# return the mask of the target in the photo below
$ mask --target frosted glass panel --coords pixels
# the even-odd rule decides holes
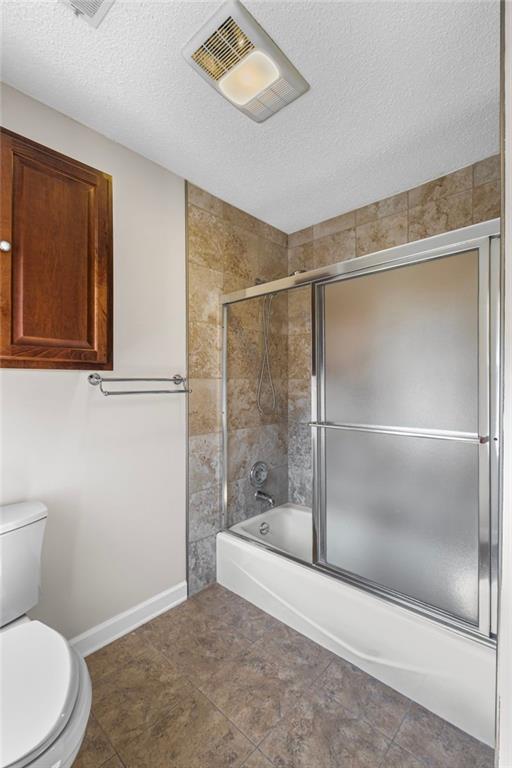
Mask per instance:
[[[441,609],[476,625],[478,616],[478,445],[463,442],[326,429],[326,559],[328,563]]]
[[[477,432],[478,354],[478,252],[472,251],[328,284],[325,288],[325,367],[326,421],[340,423],[355,423]]]

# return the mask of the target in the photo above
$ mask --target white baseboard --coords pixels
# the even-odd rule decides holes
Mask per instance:
[[[140,626],[162,613],[187,600],[187,582],[184,581],[170,588],[88,630],[69,641],[75,650],[84,657],[96,651]]]

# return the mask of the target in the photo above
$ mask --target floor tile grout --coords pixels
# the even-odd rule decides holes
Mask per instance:
[[[248,762],[254,755],[259,754],[257,755],[262,755],[264,759],[268,761],[270,765],[274,766],[274,762],[257,747],[248,757],[245,761],[240,767],[240,768],[244,768],[246,767]]]
[[[323,697],[326,694],[334,705],[334,711],[338,705],[341,713],[361,723],[364,723],[383,739],[384,753],[377,765],[381,768],[386,764],[386,758],[394,746],[415,759],[421,767],[427,768],[427,763],[397,741],[400,731],[414,703],[411,699],[392,737],[377,727],[358,709],[359,715],[349,709],[338,698],[335,691],[329,691],[325,678],[329,669],[339,661],[346,661],[310,638],[282,622],[234,593],[212,584],[211,593],[206,599],[196,601],[193,597],[182,605],[186,606],[188,601],[191,609],[189,612],[185,607],[179,616],[184,620],[183,629],[194,628],[194,618],[201,622],[202,643],[208,643],[209,631],[218,636],[211,641],[221,643],[216,652],[220,657],[218,660],[214,658],[205,668],[207,673],[214,674],[221,664],[228,663],[227,671],[229,672],[229,663],[255,651],[259,656],[260,653],[265,665],[270,665],[262,672],[266,676],[270,669],[278,671],[282,667],[287,671],[283,681],[282,693],[280,684],[276,692],[277,702],[282,711],[284,701],[289,701],[289,705],[284,712],[275,712],[281,717],[260,738],[251,737],[203,689],[203,683],[185,673],[173,657],[166,627],[173,626],[164,622],[158,626],[158,632],[133,631],[138,632],[139,649],[135,641],[133,654],[118,667],[115,666],[115,652],[111,662],[108,654],[102,663],[110,669],[98,678],[99,683],[114,675],[119,675],[120,670],[137,663],[137,658],[145,651],[151,649],[171,673],[183,681],[184,691],[178,690],[176,701],[159,713],[158,708],[150,711],[156,718],[143,727],[142,732],[124,742],[120,737],[119,742],[124,750],[138,740],[148,736],[148,731],[161,721],[165,722],[185,698],[186,695],[194,695],[194,692],[204,698],[208,705],[220,715],[227,724],[241,736],[246,747],[252,749],[240,765],[240,768],[246,765],[252,757],[259,754],[272,765],[275,764],[262,748],[263,744],[280,725],[285,729],[285,736],[292,724],[293,714],[305,699],[316,692]],[[304,679],[303,670],[308,668],[300,664],[300,643],[298,648],[292,646],[293,653],[290,654],[286,648],[287,633],[274,637],[275,649],[280,653],[276,656],[266,652],[266,644],[273,637],[273,622],[275,621],[278,630],[280,626],[289,629],[293,640],[295,635],[329,655],[325,662],[316,667],[316,659],[312,665],[315,671]],[[93,706],[91,710],[113,754],[96,768],[104,768],[115,757],[125,766],[118,749],[112,742],[99,719]],[[192,673],[195,671],[195,656],[186,656],[187,644],[179,651],[178,659],[185,653],[183,664]],[[231,651],[231,645],[224,636],[236,635],[243,649]],[[297,656],[297,665],[292,665],[289,670],[287,660],[290,655],[294,658]],[[121,660],[127,648],[130,653],[132,646],[128,643],[121,652]],[[375,758],[382,747],[376,747]],[[363,670],[361,672],[372,679],[375,679]],[[147,627],[160,616],[143,626]],[[282,665],[278,661],[284,653]],[[282,694],[287,693],[287,698],[283,701]],[[161,615],[172,614],[172,609]],[[179,634],[182,625],[176,625]],[[289,701],[290,694],[293,694],[293,699]],[[232,618],[224,618],[224,613]],[[247,635],[243,627],[248,627]],[[265,623],[266,616],[271,620]],[[240,757],[243,753],[240,745]],[[122,737],[122,732],[116,731]]]
[[[194,688],[203,696],[207,699],[210,704],[227,720],[237,731],[255,747],[255,752],[258,746],[251,737],[250,737],[237,726],[220,707],[213,702],[207,694],[188,678]]]

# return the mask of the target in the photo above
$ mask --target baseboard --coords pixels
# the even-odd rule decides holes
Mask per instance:
[[[166,590],[86,631],[70,640],[70,643],[78,653],[84,657],[96,651],[140,626],[162,613],[185,601],[187,597],[187,582],[183,581],[170,589]]]

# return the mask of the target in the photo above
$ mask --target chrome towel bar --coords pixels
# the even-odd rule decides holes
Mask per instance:
[[[89,383],[93,386],[98,386],[102,394],[106,396],[146,394],[164,394],[189,393],[191,389],[185,388],[186,378],[177,373],[170,378],[119,378],[103,377],[97,373],[93,373],[88,376]],[[106,390],[102,387],[104,382],[171,382],[177,387],[181,385],[181,389],[133,390]]]

